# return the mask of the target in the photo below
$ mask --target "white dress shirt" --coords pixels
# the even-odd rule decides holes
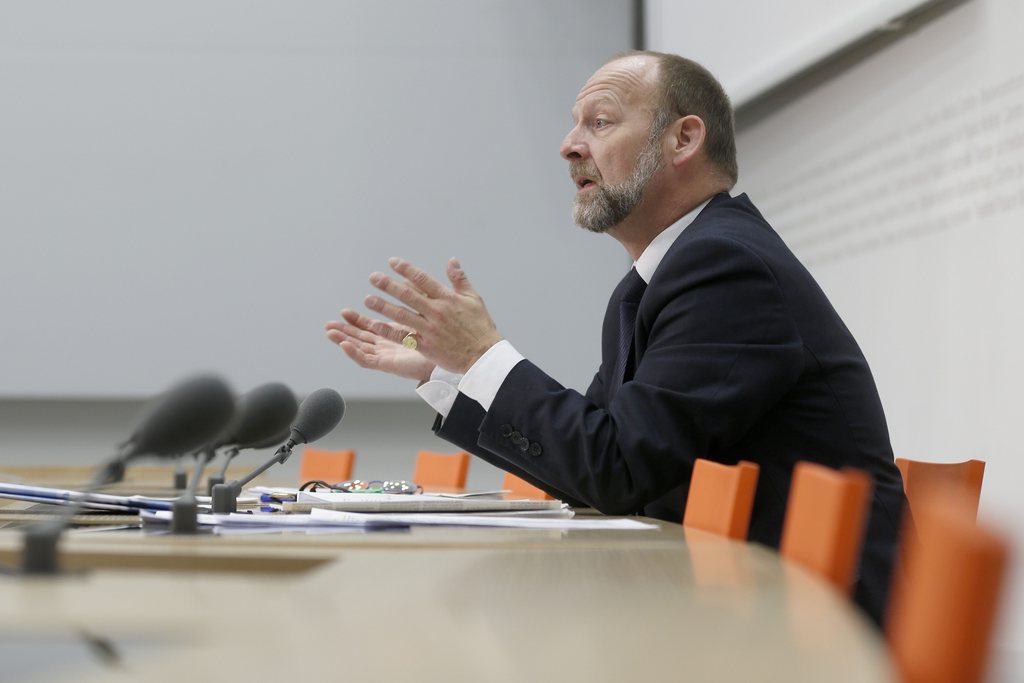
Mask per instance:
[[[441,415],[447,417],[459,392],[476,401],[487,411],[508,374],[524,357],[505,339],[493,345],[464,375],[449,372],[440,368],[435,368],[429,381],[417,388],[417,393]],[[670,247],[686,227],[690,225],[711,199],[708,199],[657,235],[633,264],[641,278],[648,284]]]

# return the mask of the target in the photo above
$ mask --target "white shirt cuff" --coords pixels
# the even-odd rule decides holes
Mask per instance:
[[[458,387],[463,375],[447,371],[436,366],[431,375],[430,380],[415,389],[419,396],[425,401],[439,414],[446,419],[458,395]]]
[[[506,340],[502,340],[494,345],[469,369],[458,383],[458,391],[477,401],[485,411],[488,411],[499,389],[509,373],[524,357]]]

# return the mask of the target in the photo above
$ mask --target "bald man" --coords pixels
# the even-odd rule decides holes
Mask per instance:
[[[575,187],[573,218],[582,228],[615,237],[635,263],[612,294],[603,325],[601,365],[585,395],[568,389],[522,356],[501,335],[457,260],[448,262],[446,285],[405,260],[390,259],[393,275],[372,273],[370,283],[391,298],[368,296],[364,305],[392,322],[373,319],[348,309],[327,326],[327,336],[359,365],[419,381],[418,392],[439,412],[433,429],[439,436],[571,503],[613,514],[639,514],[680,522],[695,458],[731,463],[743,459],[759,463],[760,473],[750,527],[750,539],[778,547],[793,467],[799,460],[866,470],[875,481],[871,510],[855,591],[856,599],[878,624],[882,620],[904,497],[875,383],[862,352],[820,288],[746,196],[728,195],[738,178],[731,104],[718,82],[701,65],[677,56],[643,51],[616,58],[597,71],[582,88],[573,107],[573,126],[560,146]]]

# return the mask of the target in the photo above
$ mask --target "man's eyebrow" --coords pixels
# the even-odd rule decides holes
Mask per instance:
[[[610,104],[617,108],[620,106],[617,100],[612,96],[605,94],[600,94],[587,99],[583,102],[577,102],[572,109],[572,117],[576,119],[581,108],[592,108]]]

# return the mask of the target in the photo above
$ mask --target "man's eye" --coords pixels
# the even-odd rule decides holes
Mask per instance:
[[[600,129],[605,128],[608,124],[608,120],[601,118],[596,118],[594,124],[595,128]]]

